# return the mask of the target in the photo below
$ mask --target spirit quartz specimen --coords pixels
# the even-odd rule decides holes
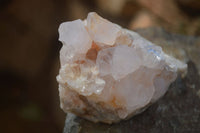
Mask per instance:
[[[83,21],[79,19],[74,21],[66,22],[62,23],[59,28],[59,40],[64,44],[60,51],[60,58],[61,66],[57,80],[59,84],[60,106],[66,112],[70,112],[87,119],[96,122],[112,123],[118,122],[123,119],[127,119],[141,112],[151,104],[163,96],[172,82],[176,79],[178,70],[187,70],[187,65],[172,57],[167,55],[163,52],[161,47],[157,46],[146,40],[134,32],[120,27],[119,25],[112,23],[93,12],[88,14],[87,19]]]

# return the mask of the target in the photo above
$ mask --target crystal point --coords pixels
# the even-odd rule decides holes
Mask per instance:
[[[108,45],[114,45],[116,39],[120,31],[120,27],[113,23],[112,23],[105,19],[97,15],[96,13],[92,12],[88,14],[87,20],[87,24],[88,30],[92,38],[96,43],[100,43]]]

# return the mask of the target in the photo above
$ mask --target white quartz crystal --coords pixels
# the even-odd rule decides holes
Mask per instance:
[[[112,23],[107,20],[102,18],[95,13],[93,12],[91,13],[89,13],[87,19],[87,25],[88,31],[90,34],[94,42],[99,43],[101,43],[107,45],[114,45],[116,38],[117,38],[120,31],[120,27],[117,25]]]
[[[63,47],[61,48],[60,55],[61,66],[57,80],[59,84],[59,91],[61,104],[61,108],[66,112],[70,112],[95,122],[101,122],[110,123],[117,122],[123,119],[126,119],[142,111],[165,94],[170,84],[176,79],[177,73],[180,70],[184,71],[187,67],[187,65],[174,58],[167,55],[163,52],[161,47],[155,45],[140,36],[135,32],[124,29],[117,25],[112,23],[107,20],[102,18],[95,13],[89,13],[87,19],[83,21],[78,20],[62,23],[59,28],[59,40],[63,43]]]

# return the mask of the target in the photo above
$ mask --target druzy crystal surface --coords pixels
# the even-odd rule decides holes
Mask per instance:
[[[170,84],[176,79],[178,70],[186,70],[187,65],[164,53],[161,47],[157,46],[146,40],[136,33],[120,27],[120,26],[109,21],[92,12],[88,14],[88,17],[84,21],[78,20],[62,23],[59,28],[59,40],[64,44],[60,51],[60,58],[61,66],[57,80],[59,84],[59,91],[61,107],[65,112],[70,112],[95,122],[101,122],[110,123],[117,122],[123,119],[127,119],[136,114],[141,112],[154,102],[164,95]]]

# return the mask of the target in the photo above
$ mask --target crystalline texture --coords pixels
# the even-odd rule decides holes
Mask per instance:
[[[118,45],[120,46],[116,46],[113,56],[112,72],[112,76],[117,80],[122,78],[138,69],[141,65],[141,60],[135,49],[131,47],[129,47],[126,45]]]
[[[95,13],[89,13],[87,19],[87,24],[88,30],[91,36],[94,41],[94,42],[99,43],[105,44],[108,45],[114,45],[116,39],[120,31],[119,25],[118,27],[117,25],[112,23],[107,20],[102,18]]]
[[[61,104],[61,108],[66,112],[71,112],[92,121],[110,123],[117,122],[123,119],[127,119],[136,114],[142,111],[165,94],[170,84],[176,79],[177,71],[182,70],[186,70],[187,65],[167,55],[163,52],[161,47],[157,46],[146,40],[134,32],[124,29],[117,25],[112,23],[107,20],[102,18],[95,13],[89,13],[87,18],[85,21],[77,20],[60,24],[59,30],[59,39],[63,44],[60,54],[61,67],[57,79],[59,83],[59,91]]]
[[[77,54],[85,54],[91,46],[92,42],[92,41],[86,29],[85,28],[84,23],[80,20],[74,20],[76,21],[62,23],[59,28],[59,39],[63,44],[63,46],[60,53],[61,59],[61,64],[65,64],[65,62],[71,59]]]

